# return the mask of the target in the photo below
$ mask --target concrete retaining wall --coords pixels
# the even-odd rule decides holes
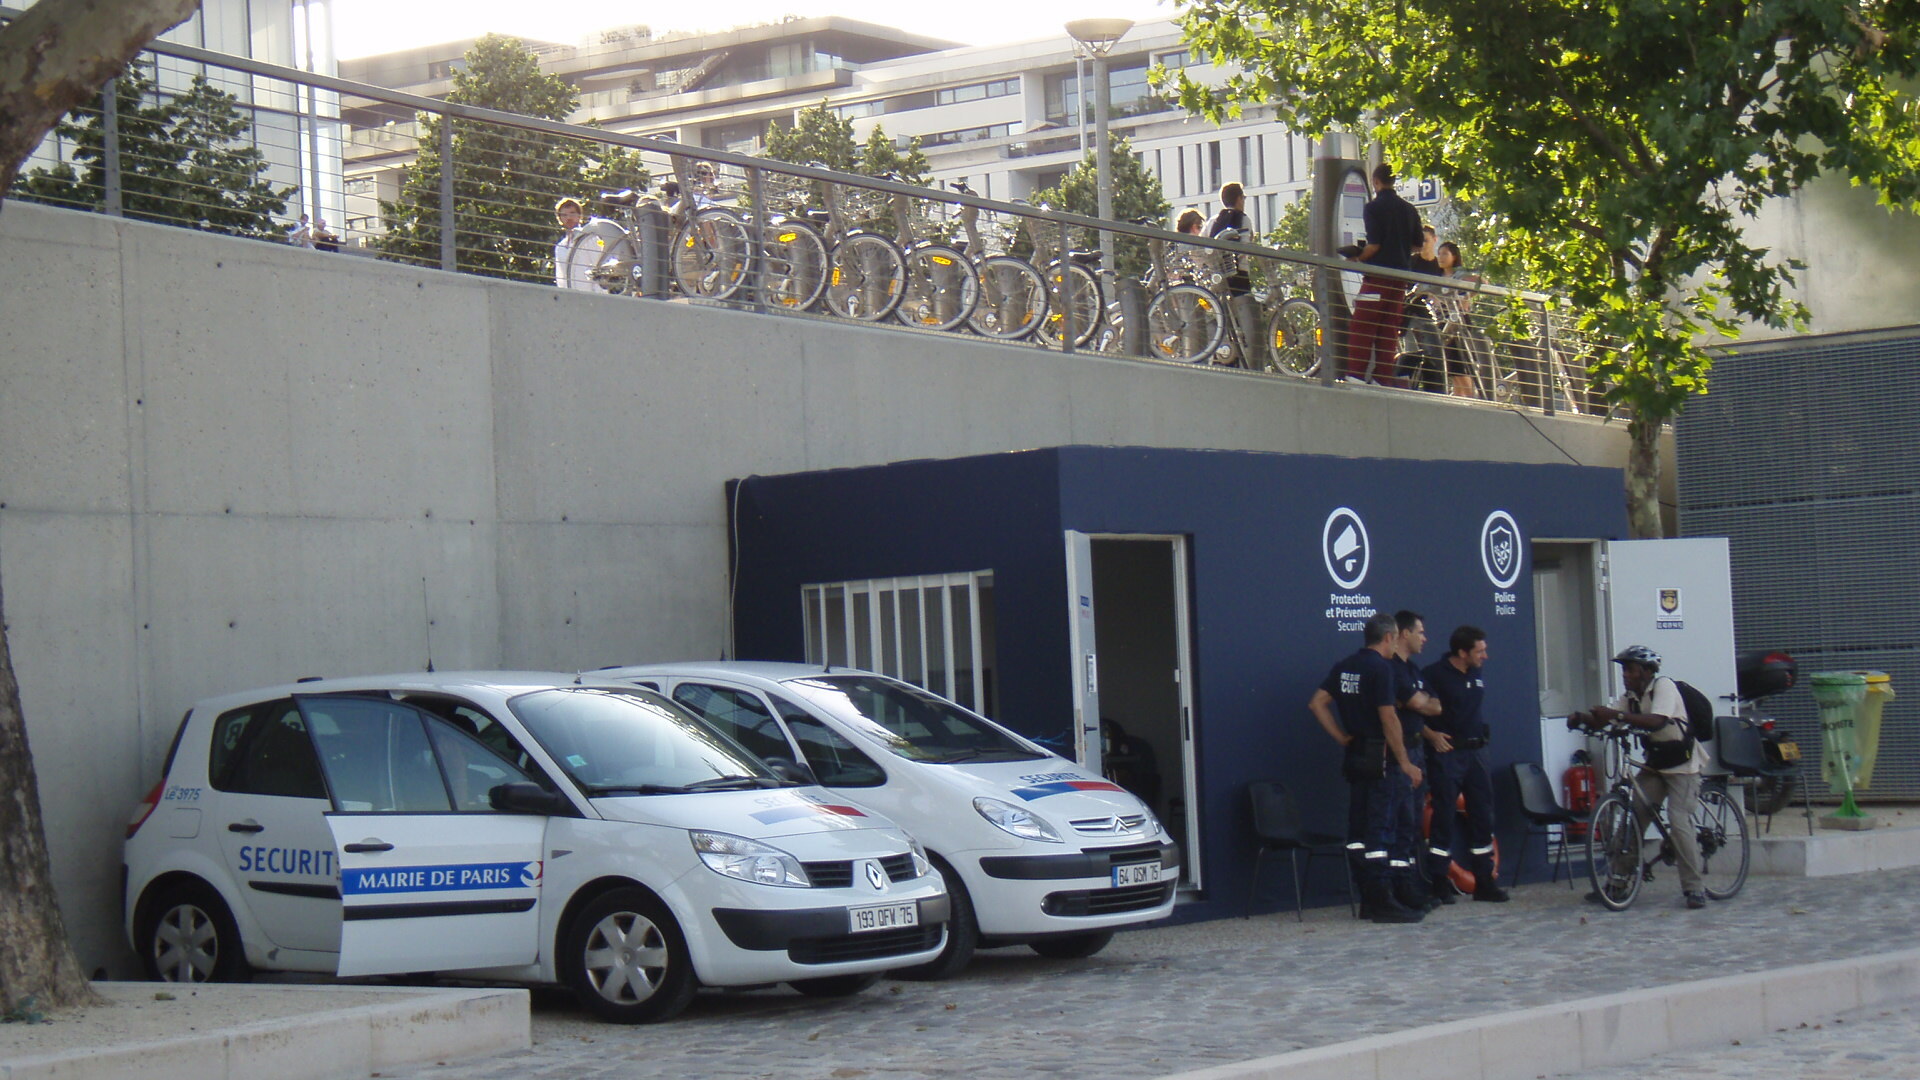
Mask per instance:
[[[1626,449],[1621,425],[1530,417],[1432,397],[1052,353],[1037,348],[575,294],[8,202],[0,219],[0,578],[64,907],[84,965],[125,970],[117,922],[119,845],[128,810],[151,783],[183,711],[201,696],[306,676],[491,666],[567,668],[720,654],[727,644],[724,480],[734,477],[1068,444],[1129,445],[1619,465]]]

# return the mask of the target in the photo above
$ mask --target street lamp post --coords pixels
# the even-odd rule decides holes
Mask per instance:
[[[1113,18],[1078,19],[1064,25],[1067,33],[1091,55],[1094,69],[1097,214],[1103,221],[1112,219],[1112,176],[1108,131],[1110,100],[1110,85],[1107,58],[1113,47],[1133,26],[1132,20]],[[1112,235],[1103,229],[1099,235],[1103,275],[1113,275],[1115,268]]]

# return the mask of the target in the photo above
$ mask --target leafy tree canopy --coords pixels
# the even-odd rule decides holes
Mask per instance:
[[[1109,134],[1109,163],[1112,174],[1112,220],[1131,222],[1145,220],[1166,228],[1171,207],[1158,177],[1144,167],[1132,152],[1130,141],[1114,132]],[[1056,186],[1037,190],[1030,196],[1031,203],[1090,217],[1098,217],[1097,153],[1090,146],[1081,161],[1065,174]],[[1118,272],[1125,276],[1139,276],[1146,269],[1147,255],[1144,242],[1122,237],[1114,249]],[[1080,241],[1092,247],[1098,240],[1088,237]]]
[[[452,120],[456,268],[464,272],[535,281],[553,281],[552,252],[557,233],[553,206],[564,197],[582,198],[595,190],[639,186],[649,177],[637,151],[493,124]],[[577,106],[577,92],[560,77],[541,71],[537,57],[516,38],[493,34],[480,39],[466,54],[464,70],[455,71],[451,102],[564,122]],[[403,180],[399,199],[381,206],[388,230],[377,244],[385,257],[436,265],[440,263],[440,125],[449,121],[442,116],[422,114],[418,153]]]
[[[1568,296],[1584,313],[1585,327],[1625,343],[1591,364],[1610,402],[1627,410],[1635,448],[1629,463],[1629,510],[1637,534],[1658,535],[1655,447],[1660,424],[1705,387],[1710,362],[1697,341],[1707,329],[1732,334],[1740,317],[1790,327],[1806,315],[1785,293],[1798,267],[1747,240],[1742,230],[1765,200],[1790,195],[1825,171],[1873,186],[1894,212],[1912,212],[1920,193],[1920,109],[1911,86],[1920,68],[1920,0],[1613,0],[1194,0],[1181,19],[1193,52],[1240,68],[1217,90],[1179,77],[1180,102],[1217,119],[1263,102],[1294,130],[1316,137],[1340,127],[1376,137],[1400,171],[1437,179],[1483,212],[1536,287]]]
[[[137,63],[124,71],[115,82],[122,214],[126,217],[244,236],[264,237],[279,234],[273,216],[283,214],[294,187],[276,188],[262,177],[270,165],[250,139],[251,123],[239,107],[237,98],[213,86],[204,76],[195,76],[185,92],[172,95],[159,92],[147,70]],[[54,130],[71,149],[64,162],[31,170],[15,182],[15,195],[85,210],[105,207],[104,90],[86,107],[63,116]]]

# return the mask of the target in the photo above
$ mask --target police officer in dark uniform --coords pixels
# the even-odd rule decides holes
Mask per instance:
[[[1424,647],[1427,638],[1421,614],[1406,609],[1396,613],[1397,642],[1392,659],[1396,677],[1395,700],[1408,759],[1421,768],[1427,782],[1414,784],[1395,821],[1395,838],[1388,862],[1395,899],[1403,906],[1427,912],[1440,903],[1427,887],[1427,876],[1422,870],[1421,815],[1425,807],[1432,770],[1427,767],[1428,718],[1440,713],[1440,705],[1427,691],[1422,670],[1413,660]]]
[[[1450,903],[1455,892],[1448,874],[1455,838],[1455,805],[1464,793],[1469,853],[1467,864],[1475,879],[1475,901],[1505,902],[1510,896],[1498,883],[1493,864],[1493,795],[1484,753],[1491,731],[1482,714],[1485,688],[1481,670],[1487,656],[1486,634],[1479,628],[1464,624],[1450,634],[1448,655],[1424,669],[1427,688],[1440,704],[1440,713],[1429,721],[1430,729],[1443,735],[1450,748],[1429,755],[1429,775],[1434,809],[1429,835],[1425,869],[1432,889]]]
[[[1307,705],[1324,731],[1343,747],[1343,773],[1350,786],[1350,841],[1360,845],[1361,855],[1356,873],[1363,897],[1363,915],[1382,923],[1416,923],[1425,915],[1395,901],[1388,864],[1397,817],[1413,786],[1421,782],[1421,771],[1406,754],[1394,697],[1395,673],[1389,659],[1397,645],[1397,624],[1393,615],[1382,613],[1370,617],[1364,625],[1365,647],[1336,663]]]

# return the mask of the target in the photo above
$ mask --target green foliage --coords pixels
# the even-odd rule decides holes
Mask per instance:
[[[1742,230],[1766,200],[1790,195],[1825,171],[1877,188],[1883,204],[1899,213],[1920,208],[1920,108],[1911,83],[1920,70],[1920,0],[1772,0],[1766,4],[1700,0],[1647,0],[1601,5],[1578,0],[1197,0],[1181,16],[1193,53],[1241,68],[1216,90],[1179,77],[1181,104],[1214,117],[1235,114],[1243,104],[1266,103],[1293,130],[1317,137],[1337,127],[1376,137],[1400,172],[1434,178],[1476,207],[1497,237],[1487,261],[1516,267],[1534,287],[1566,295],[1585,314],[1585,328],[1625,343],[1591,368],[1610,403],[1626,408],[1637,445],[1652,447],[1659,425],[1705,388],[1710,362],[1697,340],[1709,330],[1732,335],[1744,318],[1783,328],[1802,324],[1806,311],[1785,292],[1800,267],[1746,241]],[[1645,530],[1648,507],[1633,504],[1635,530]]]
[[[1304,197],[1281,207],[1278,218],[1264,238],[1264,242],[1270,246],[1299,251],[1312,251],[1310,231],[1311,193]]]
[[[564,197],[583,198],[595,190],[639,186],[649,178],[638,151],[497,125],[422,114],[418,154],[404,177],[398,200],[381,204],[386,233],[377,244],[384,258],[440,265],[440,125],[452,122],[456,268],[464,272],[532,281],[553,281],[552,248],[558,235],[553,206]],[[516,39],[496,34],[482,38],[466,53],[464,70],[456,71],[450,102],[554,120],[565,120],[577,106],[577,92],[561,78],[541,71],[536,56]]]
[[[765,141],[765,157],[794,164],[813,165],[841,172],[856,172],[861,155],[860,147],[853,137],[851,120],[840,118],[824,100],[817,105],[800,110],[793,126],[774,125],[769,128]]]
[[[186,92],[174,96],[159,93],[152,79],[136,65],[119,75],[115,95],[120,153],[122,214],[127,217],[250,237],[278,236],[273,216],[283,214],[294,188],[276,188],[261,177],[269,167],[262,153],[248,138],[252,125],[238,107],[238,100],[196,75]],[[105,200],[104,89],[84,110],[69,114],[56,125],[58,137],[73,147],[67,162],[31,170],[14,183],[15,195],[77,208],[102,209]]]
[[[897,176],[902,182],[925,186],[930,165],[920,147],[920,139],[916,136],[911,138],[904,155],[897,149],[892,139],[887,136],[882,125],[876,124],[861,150],[857,171],[868,176],[879,177],[891,174]]]
[[[1171,208],[1159,180],[1133,156],[1129,139],[1109,133],[1109,163],[1112,174],[1112,220],[1130,222],[1146,218],[1165,228]],[[1029,201],[1036,206],[1044,206],[1090,217],[1098,217],[1097,154],[1090,146],[1082,160],[1064,176],[1057,186],[1034,191]],[[1115,244],[1116,271],[1123,276],[1140,276],[1146,270],[1148,255],[1145,242],[1121,237]],[[1076,246],[1091,247],[1098,245],[1096,237],[1082,236],[1075,239]]]

